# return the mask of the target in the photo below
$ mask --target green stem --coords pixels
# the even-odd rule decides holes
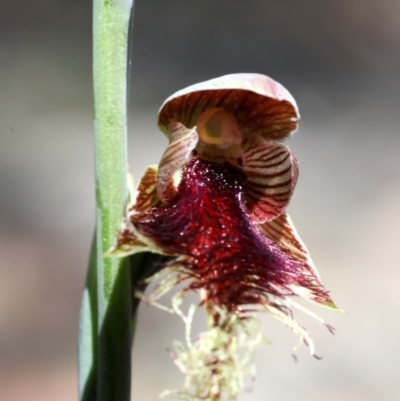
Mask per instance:
[[[96,218],[96,238],[94,255],[91,259],[89,277],[83,300],[80,335],[80,392],[82,401],[130,401],[132,323],[131,314],[131,283],[128,259],[107,258],[102,255],[113,243],[123,215],[127,199],[127,112],[126,108],[127,90],[127,65],[128,31],[132,0],[93,0],[93,58],[95,121]],[[97,321],[97,333],[91,332],[92,340],[88,340],[93,321]],[[96,311],[93,311],[93,298],[95,301]]]
[[[130,401],[131,365],[131,340],[132,336],[131,313],[131,293],[130,270],[126,259],[104,258],[102,254],[110,248],[114,241],[123,216],[128,195],[127,184],[127,72],[128,32],[131,4],[129,0],[93,0],[93,59],[95,116],[96,202],[97,256],[98,260],[97,274],[98,328],[97,401]]]

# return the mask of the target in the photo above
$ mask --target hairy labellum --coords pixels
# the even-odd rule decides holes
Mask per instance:
[[[193,158],[185,167],[177,193],[170,204],[153,208],[145,214],[132,221],[139,233],[149,238],[167,254],[184,256],[184,265],[192,275],[191,289],[205,289],[208,301],[234,310],[238,305],[257,304],[268,302],[268,294],[279,296],[292,294],[291,286],[295,285],[309,287],[311,291],[319,292],[301,273],[301,264],[279,249],[274,242],[261,234],[249,218],[244,191],[246,184],[246,177],[242,171],[228,163],[220,164]]]

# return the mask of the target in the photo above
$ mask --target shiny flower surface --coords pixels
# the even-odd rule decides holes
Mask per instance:
[[[298,175],[298,164],[290,150],[280,142],[296,130],[299,117],[295,101],[286,89],[270,78],[257,74],[233,74],[195,85],[178,92],[166,100],[159,111],[159,128],[168,136],[169,144],[161,159],[159,166],[148,167],[138,186],[136,199],[128,208],[123,226],[111,254],[121,256],[145,250],[174,257],[158,275],[163,277],[160,285],[150,297],[154,302],[178,283],[185,283],[184,290],[174,302],[174,308],[190,326],[191,312],[185,317],[179,308],[181,295],[191,290],[198,290],[208,316],[210,331],[203,333],[193,345],[189,335],[186,346],[177,346],[175,362],[186,375],[186,395],[209,400],[234,399],[243,387],[243,375],[252,373],[250,359],[240,360],[236,354],[240,346],[246,346],[251,355],[255,337],[259,338],[254,316],[255,311],[268,311],[290,326],[310,347],[314,354],[312,342],[307,333],[292,317],[291,307],[297,307],[310,313],[294,301],[296,295],[327,307],[336,308],[322,284],[308,252],[285,211],[293,193]]]

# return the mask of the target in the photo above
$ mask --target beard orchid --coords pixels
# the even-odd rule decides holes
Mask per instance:
[[[286,211],[298,178],[298,164],[293,154],[282,142],[296,130],[299,118],[296,102],[284,87],[270,78],[259,74],[232,74],[191,86],[176,93],[166,100],[159,111],[158,125],[170,142],[158,165],[148,167],[139,183],[134,201],[128,206],[123,224],[114,247],[108,253],[113,256],[122,256],[143,251],[149,251],[171,257],[156,276],[162,281],[146,299],[153,303],[179,283],[183,287],[173,299],[173,310],[182,316],[187,325],[186,344],[176,344],[173,354],[175,362],[186,376],[185,390],[177,394],[208,400],[233,400],[244,386],[244,375],[253,373],[252,357],[255,346],[263,340],[255,315],[256,311],[267,311],[292,328],[314,353],[313,343],[305,329],[293,319],[292,308],[298,308],[320,319],[295,301],[296,296],[333,309],[337,308],[322,284],[308,252]],[[192,342],[190,328],[195,306],[185,315],[180,308],[183,295],[190,291],[198,291],[200,298],[198,306],[203,306],[207,314],[209,329]]]

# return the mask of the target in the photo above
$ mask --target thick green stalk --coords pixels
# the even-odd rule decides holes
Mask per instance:
[[[121,222],[128,195],[127,190],[127,82],[128,29],[131,7],[131,2],[126,0],[93,0],[93,59],[95,115],[96,224],[97,230],[97,274],[98,330],[97,401],[130,401],[131,363],[131,287],[129,266],[126,259],[104,258],[103,255],[112,245]]]
[[[89,277],[83,300],[80,336],[80,392],[82,401],[130,401],[132,320],[131,311],[131,282],[129,265],[127,259],[108,258],[103,256],[115,240],[117,231],[120,225],[127,199],[127,129],[126,122],[128,30],[132,0],[93,0],[93,58],[95,121],[96,218],[96,235],[94,255],[91,259]],[[97,332],[88,333],[95,320],[97,324]]]

